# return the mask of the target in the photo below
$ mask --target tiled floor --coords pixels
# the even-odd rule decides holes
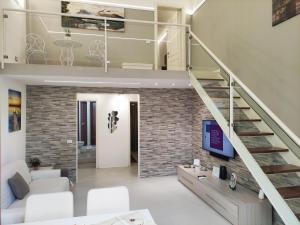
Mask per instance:
[[[149,209],[157,224],[158,225],[231,225],[226,220],[180,183],[177,180],[176,176],[141,179],[137,177],[137,166],[126,168],[102,169],[96,169],[88,168],[79,170],[79,179],[74,188],[75,206],[75,215],[80,216],[85,215],[86,209],[86,200],[88,190],[93,188],[117,186],[124,185],[128,187],[130,196],[131,209]]]

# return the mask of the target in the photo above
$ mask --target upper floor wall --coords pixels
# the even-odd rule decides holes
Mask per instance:
[[[226,0],[222,1],[214,0],[209,0],[195,13],[192,19],[192,30],[256,95],[297,135],[300,136],[300,119],[299,115],[300,109],[299,99],[300,95],[300,90],[299,86],[300,82],[300,46],[300,16],[295,17],[277,26],[272,27],[272,1],[267,1],[255,0],[246,2],[242,1]],[[192,63],[203,68],[213,68],[214,65],[210,59],[206,58],[205,54],[193,55],[192,59],[197,61]]]

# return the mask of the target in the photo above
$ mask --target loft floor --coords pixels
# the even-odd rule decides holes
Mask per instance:
[[[126,69],[110,68],[106,74],[103,68],[97,67],[63,66],[57,65],[11,64],[5,64],[4,70],[0,69],[0,77],[16,79],[29,85],[46,85],[69,86],[115,87],[138,88],[191,88],[188,72],[184,71],[163,71]]]

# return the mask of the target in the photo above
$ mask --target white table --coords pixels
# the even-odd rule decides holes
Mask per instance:
[[[144,209],[144,210],[131,211],[129,212],[113,214],[105,214],[93,216],[73,217],[74,218],[61,219],[57,220],[45,221],[36,222],[28,223],[22,223],[22,225],[93,225],[101,223],[114,218],[131,214],[137,213],[142,216],[145,222],[144,225],[155,225],[155,223],[148,209]]]
[[[60,47],[60,59],[61,65],[72,66],[73,66],[74,56],[73,49],[75,48],[79,48],[83,45],[82,44],[76,41],[69,39],[62,39],[60,40],[55,40],[54,43],[56,46]]]

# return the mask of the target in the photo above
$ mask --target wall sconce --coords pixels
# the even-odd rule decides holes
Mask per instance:
[[[117,128],[117,124],[119,120],[118,116],[117,118],[118,112],[119,111],[113,111],[110,113],[108,113],[108,128],[110,131],[110,133],[113,133]]]

